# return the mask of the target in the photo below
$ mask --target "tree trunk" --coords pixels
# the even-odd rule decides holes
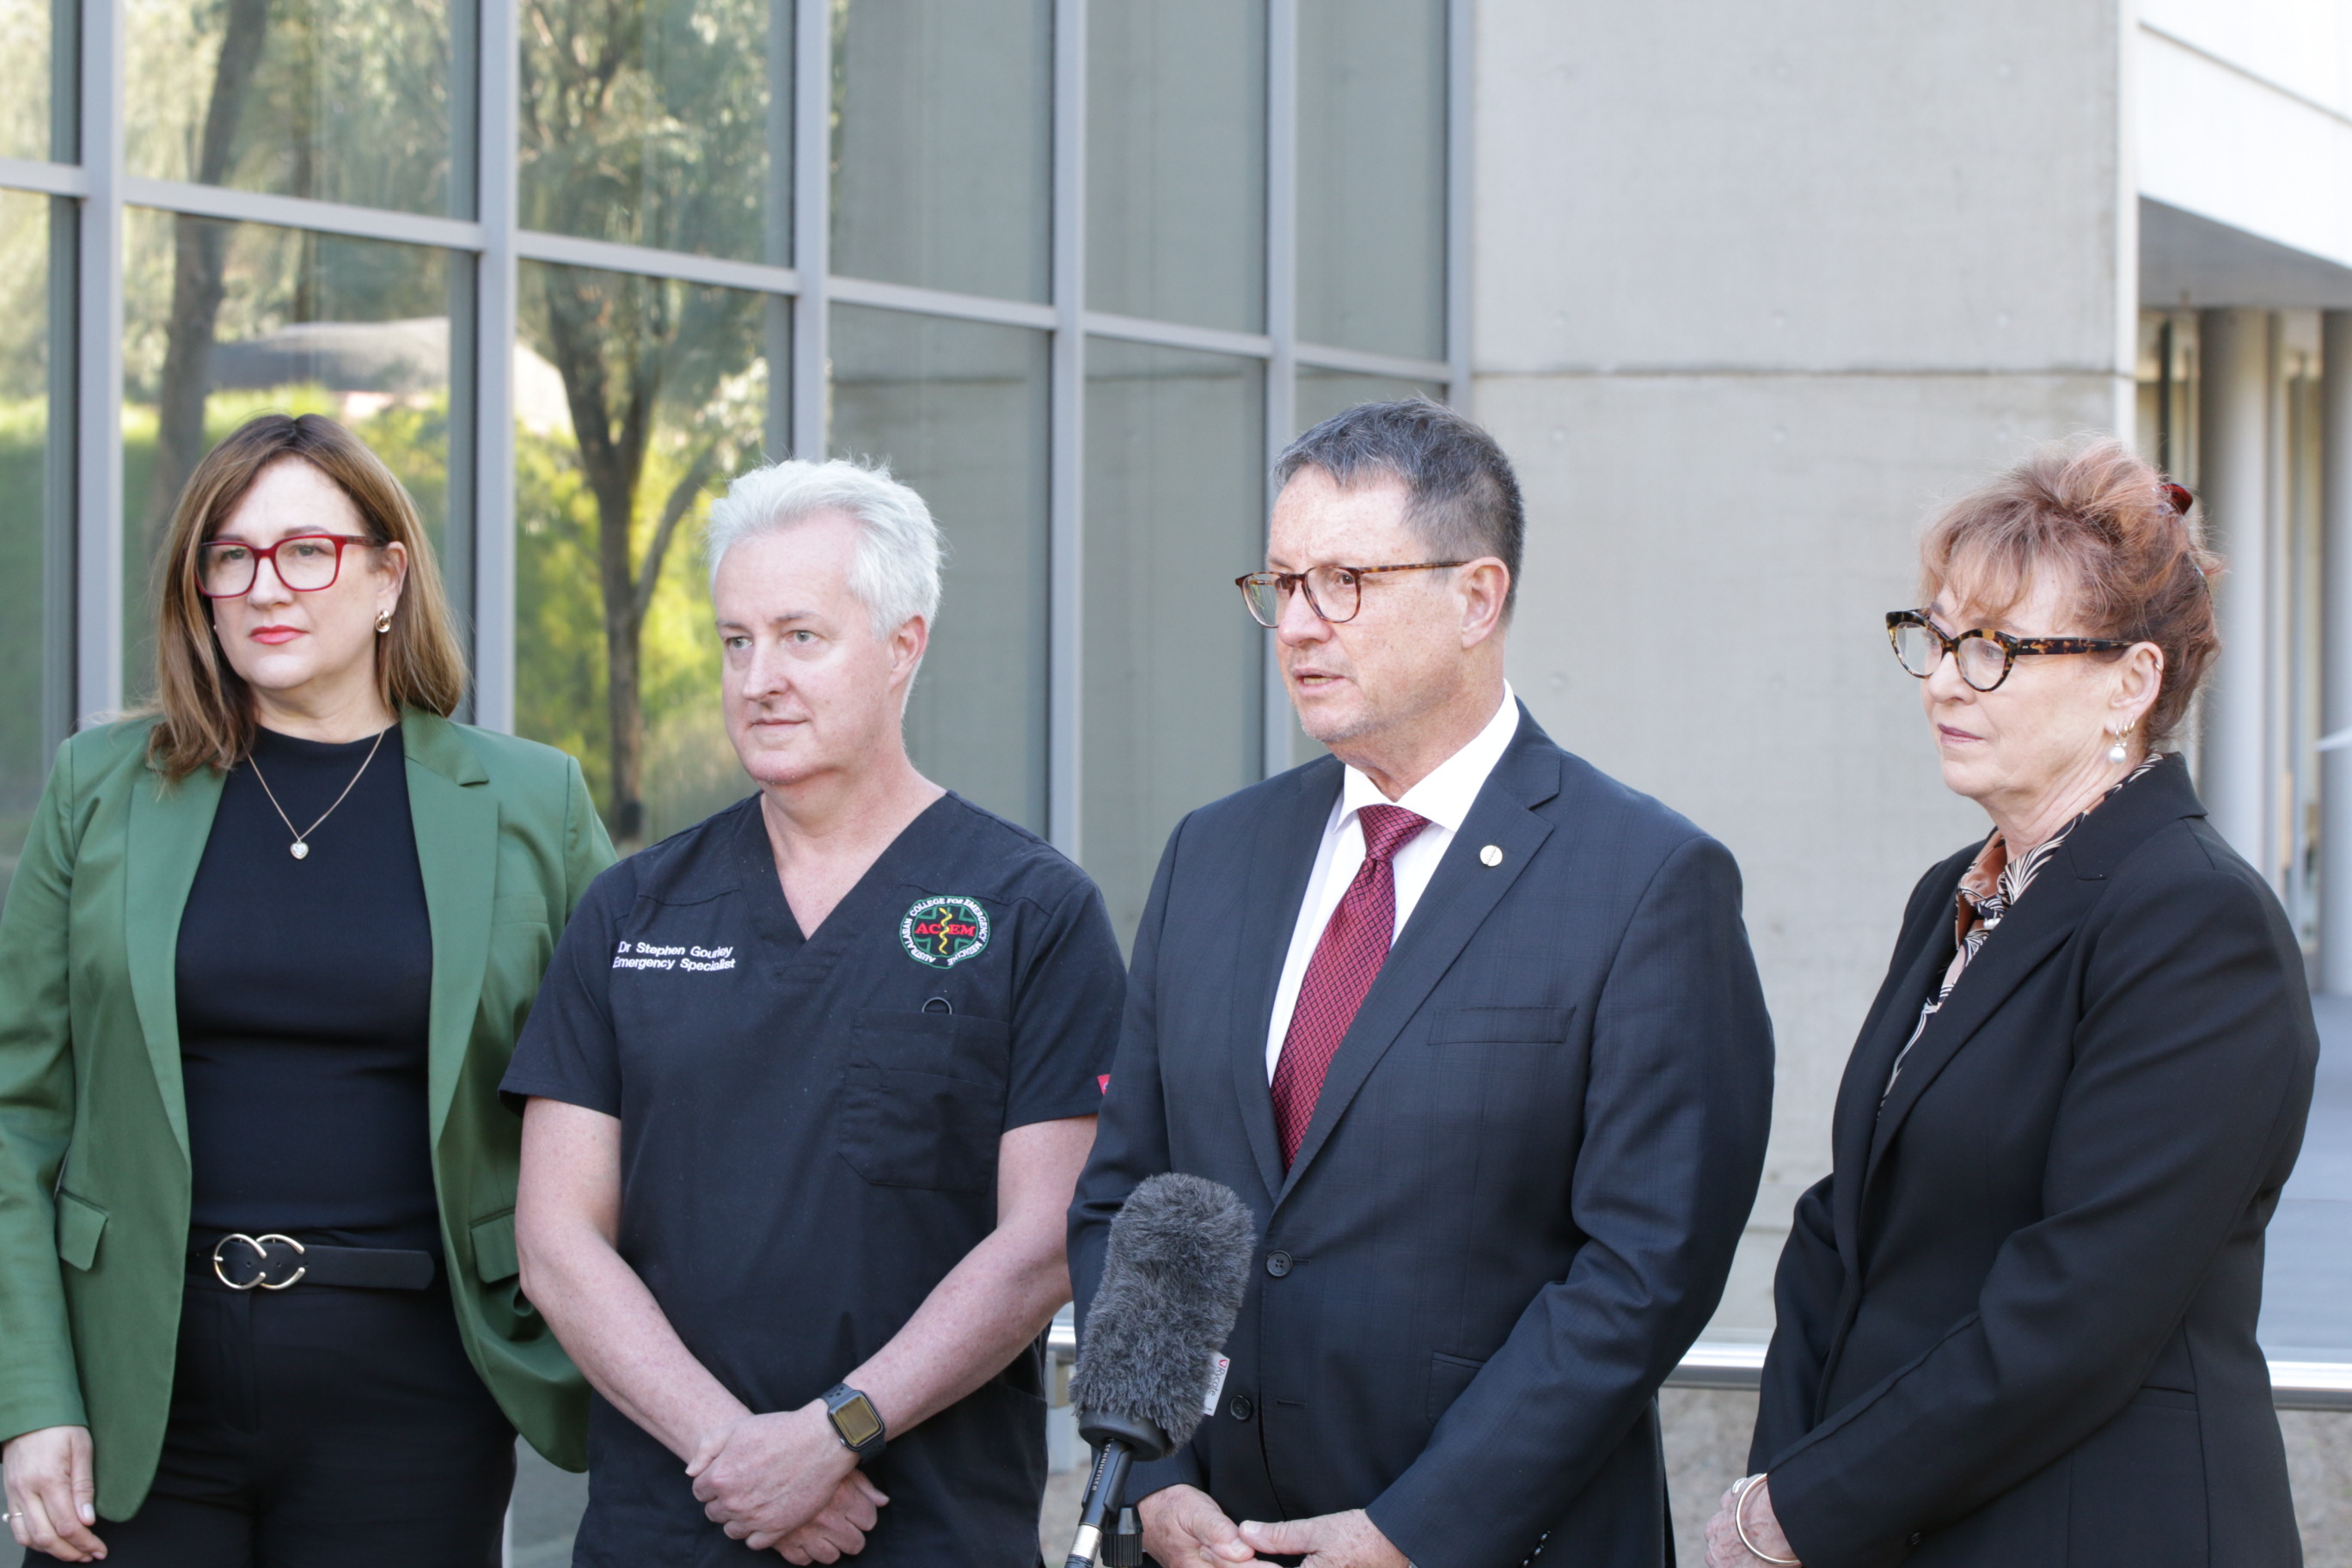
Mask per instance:
[[[599,575],[605,637],[610,773],[614,814],[611,828],[615,841],[635,847],[642,843],[645,831],[642,784],[644,730],[641,697],[641,620],[635,606],[634,578],[628,557],[634,485],[615,500],[608,500],[604,485],[597,489],[599,521]]]
[[[642,842],[646,824],[642,796],[644,731],[641,694],[641,612],[630,557],[636,493],[643,473],[660,377],[658,354],[641,342],[601,287],[584,279],[566,283],[560,275],[550,279],[547,299],[551,355],[564,384],[583,478],[596,504],[598,572],[605,649],[608,733],[608,827],[617,846],[635,847]],[[626,384],[615,411],[604,338],[621,339]]]
[[[225,291],[226,226],[184,216],[175,217],[173,298],[158,395],[159,426],[147,514],[148,558],[152,560],[182,490],[203,454],[209,360]],[[199,184],[220,184],[228,171],[238,121],[267,39],[269,0],[228,0],[226,28],[216,66],[194,177]]]

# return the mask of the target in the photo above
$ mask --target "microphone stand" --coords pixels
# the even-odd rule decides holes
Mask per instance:
[[[1125,1506],[1125,1489],[1133,1463],[1164,1458],[1173,1445],[1155,1424],[1138,1416],[1084,1411],[1080,1417],[1080,1433],[1097,1451],[1078,1528],[1065,1568],[1136,1568],[1140,1562],[1140,1532],[1134,1510]]]

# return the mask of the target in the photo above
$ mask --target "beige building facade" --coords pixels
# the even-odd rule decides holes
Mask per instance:
[[[1942,789],[1913,684],[1887,654],[1881,613],[1912,603],[1917,532],[1928,511],[2041,442],[2105,429],[2137,441],[2193,486],[2231,571],[2221,604],[2229,641],[2194,750],[2218,822],[2280,888],[2321,957],[2320,735],[2296,705],[2326,689],[2322,476],[2330,473],[2322,348],[2352,287],[2352,14],[2334,5],[2008,4],[1924,10],[1826,0],[1766,7],[1668,5],[1624,14],[1490,0],[1477,9],[1472,403],[1519,463],[1533,517],[1527,587],[1511,648],[1515,684],[1561,742],[1682,809],[1732,847],[1747,873],[1749,921],[1781,1041],[1776,1139],[1756,1221],[1759,1246],[1826,1164],[1826,1114],[1852,1035],[1877,984],[1901,904],[1924,868],[1985,829],[1980,814]],[[1769,1326],[1761,1258],[1746,1264],[1717,1325],[1728,1332]]]
[[[1471,406],[1518,461],[1532,516],[1525,591],[1510,648],[1514,684],[1560,742],[1684,811],[1734,848],[1780,1048],[1774,1135],[1747,1244],[1708,1341],[1753,1343],[1770,1331],[1770,1272],[1795,1195],[1828,1168],[1828,1114],[1853,1033],[1879,983],[1902,905],[1926,867],[1987,830],[1979,812],[1943,790],[1912,680],[1889,658],[1881,615],[1914,602],[1916,536],[1930,510],[2045,440],[2116,430],[2193,487],[2231,572],[2219,592],[2227,644],[2189,744],[2215,823],[2271,879],[2305,937],[2315,987],[2352,991],[2352,754],[2326,744],[2352,718],[2352,10],[2326,0],[2012,0],[1934,8],[1840,0],[1603,7],[1484,0],[1475,6]],[[2352,1035],[2333,1029],[2305,1158],[2276,1222],[2265,1343],[2274,1357],[2352,1360]],[[2286,1414],[2311,1562],[2352,1563],[2352,1415]],[[1668,1416],[1685,1539],[1744,1458],[1748,1395],[1669,1391]]]

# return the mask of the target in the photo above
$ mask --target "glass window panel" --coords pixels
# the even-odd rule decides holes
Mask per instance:
[[[782,392],[784,349],[766,296],[663,279],[525,262],[521,270],[522,343],[517,351],[518,731],[579,756],[616,844],[634,848],[685,827],[749,792],[720,713],[719,651],[698,542],[709,502],[732,475],[760,460],[772,391]],[[770,344],[779,343],[772,380]]]
[[[59,67],[70,64],[71,48],[63,61],[53,57],[53,40],[61,34],[70,40],[75,14],[70,0],[0,0],[0,156],[38,160],[73,157],[71,126],[62,122],[68,95],[53,91]]]
[[[1297,374],[1294,410],[1295,436],[1348,409],[1365,403],[1399,400],[1419,395],[1443,402],[1446,395],[1442,384],[1310,367],[1301,367]]]
[[[0,687],[0,893],[13,875],[45,777],[52,746],[70,727],[69,634],[71,607],[70,423],[56,401],[67,390],[71,346],[70,231],[72,203],[28,194],[0,192],[0,579],[10,590],[0,601],[0,667],[11,674]]]
[[[1051,72],[1051,0],[835,0],[835,119],[833,271],[850,276],[980,294],[1043,300],[1049,290]]]
[[[1372,352],[1444,359],[1446,226],[1446,0],[1299,0],[1297,315],[1301,339]]]
[[[832,453],[887,463],[895,476],[925,496],[948,544],[942,605],[908,710],[905,730],[912,760],[927,775],[991,810],[1042,834],[1045,827],[1048,604],[1048,341],[1043,332],[842,305],[832,312]]]
[[[429,214],[471,215],[471,180],[451,178],[456,149],[470,140],[472,3],[458,0],[130,0],[127,12],[125,152],[133,174]],[[469,40],[461,63],[452,46],[457,37]]]
[[[1087,295],[1092,309],[1252,331],[1262,330],[1264,316],[1265,0],[1095,0],[1088,12]]]
[[[384,459],[412,494],[447,575],[463,584],[443,547],[449,521],[451,302],[471,295],[470,266],[443,250],[250,224],[234,224],[134,208],[126,213],[124,473],[126,692],[152,690],[152,562],[181,490],[204,452],[248,417],[266,411],[327,414],[346,425]]]
[[[792,8],[779,0],[531,0],[523,10],[520,186],[521,223],[527,228],[782,265],[791,263]]]
[[[1124,941],[1135,931],[1165,838],[1183,813],[1261,778],[1265,635],[1250,618],[1231,579],[1264,563],[1263,363],[1251,360],[1096,339],[1087,344],[1082,853]]]

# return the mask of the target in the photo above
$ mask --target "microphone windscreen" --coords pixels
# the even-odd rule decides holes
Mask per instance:
[[[1231,1189],[1202,1177],[1171,1173],[1150,1177],[1133,1188],[1111,1226],[1101,1279],[1087,1315],[1085,1341],[1071,1384],[1071,1400],[1083,1411],[1148,1419],[1181,1447],[1198,1425],[1218,1376],[1216,1363],[1241,1309],[1257,1237],[1250,1210]]]

